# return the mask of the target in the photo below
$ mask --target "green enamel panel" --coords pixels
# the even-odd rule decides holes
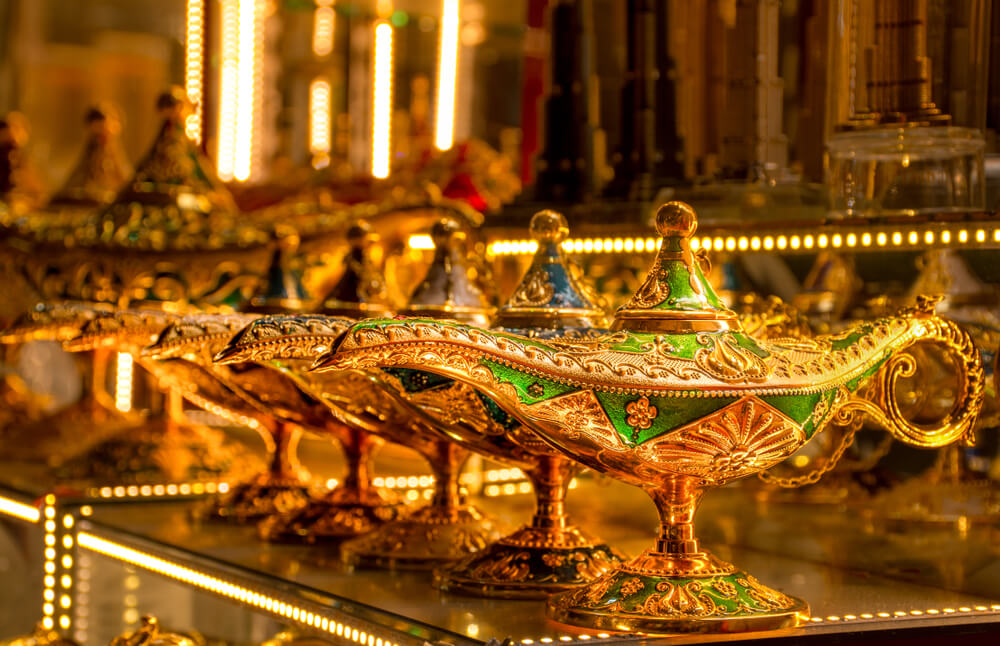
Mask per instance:
[[[701,271],[697,271],[696,275],[702,286],[702,289],[706,296],[706,300],[715,308],[723,310],[728,309],[724,303],[719,298],[715,292],[714,289]]]
[[[763,401],[777,409],[799,424],[804,423],[809,417],[822,397],[822,393],[814,394],[787,395],[777,396],[768,396],[760,397]]]
[[[355,329],[376,328],[384,330],[394,327],[408,325],[415,323],[425,323],[440,327],[479,330],[475,326],[449,321],[431,319],[411,318],[404,320],[383,318],[381,319],[365,319],[354,325]],[[551,350],[544,342],[534,340],[497,331],[489,331],[488,334],[496,338],[503,338],[515,340],[524,345]]]
[[[835,339],[831,341],[831,346],[833,350],[840,350],[852,346],[862,337],[868,335],[871,331],[872,326],[869,324],[863,324],[841,339]]]
[[[853,392],[857,390],[861,385],[879,370],[892,354],[892,351],[886,350],[878,361],[857,377],[847,382],[846,387]]]
[[[668,397],[649,397],[650,405],[656,407],[656,416],[652,418],[650,427],[646,429],[634,428],[627,423],[628,414],[625,407],[641,398],[637,395],[599,392],[595,395],[624,442],[629,445],[637,445],[670,432],[716,411],[734,402],[737,398],[719,397],[690,397],[686,398]]]
[[[760,346],[759,346],[755,340],[745,334],[739,333],[732,333],[731,338],[735,339],[740,347],[754,353],[761,358],[767,358],[772,354]]]
[[[531,375],[490,360],[483,360],[481,364],[489,368],[494,377],[500,381],[513,384],[517,391],[520,401],[525,404],[532,404],[576,391],[578,388]]]
[[[483,404],[485,409],[492,420],[498,423],[506,430],[511,430],[520,426],[520,422],[516,419],[508,414],[493,400],[477,390],[476,395]]]
[[[697,604],[711,607],[711,617],[715,619],[759,616],[783,609],[793,609],[797,603],[795,599],[783,596],[778,592],[766,588],[745,572],[738,571],[731,574],[700,577],[676,577],[615,572],[611,584],[598,598],[579,596],[574,599],[575,605],[583,609],[600,612],[613,608],[616,613],[646,615],[645,609],[651,602],[655,605],[664,600],[677,604],[685,600],[691,605]]]
[[[615,351],[642,353],[649,352],[649,348],[653,346],[658,338],[664,347],[671,348],[670,352],[671,356],[689,359],[693,359],[697,350],[711,346],[699,342],[698,337],[707,338],[725,335],[736,341],[739,346],[752,352],[762,358],[767,358],[771,354],[758,345],[756,341],[742,333],[728,332],[708,332],[699,334],[678,334],[630,333],[624,341],[610,346]]]

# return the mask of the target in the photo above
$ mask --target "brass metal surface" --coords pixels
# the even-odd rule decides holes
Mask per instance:
[[[973,422],[982,404],[984,380],[980,357],[966,331],[934,314],[935,299],[921,298],[914,307],[838,335],[767,342],[749,339],[706,281],[690,243],[697,225],[693,209],[676,201],[660,207],[655,222],[663,238],[659,253],[641,288],[621,310],[617,330],[597,340],[534,340],[458,324],[417,320],[363,321],[347,332],[321,366],[336,369],[406,368],[430,371],[476,387],[553,446],[590,467],[642,488],[652,497],[662,515],[660,533],[655,548],[586,587],[549,598],[551,615],[599,627],[634,621],[656,633],[655,617],[662,619],[662,630],[697,632],[779,624],[804,607],[802,602],[757,584],[741,571],[703,551],[693,533],[693,516],[703,491],[767,469],[792,454],[831,421],[844,425],[864,414],[901,440],[917,446],[936,447],[972,437]],[[961,387],[950,410],[935,422],[915,423],[907,418],[897,398],[897,382],[915,373],[917,361],[907,350],[918,344],[936,345],[952,358]],[[628,327],[633,311],[652,321],[674,322],[733,321],[734,328],[711,333],[669,328],[654,334]]]

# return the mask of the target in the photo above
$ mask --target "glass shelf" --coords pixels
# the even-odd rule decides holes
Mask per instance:
[[[203,615],[204,599],[225,600],[230,624],[250,627],[250,617],[259,617],[255,630],[238,632],[246,640],[287,625],[337,643],[385,646],[436,643],[473,646],[506,639],[525,645],[635,641],[639,636],[588,633],[547,621],[540,601],[491,600],[442,593],[432,588],[430,573],[344,569],[335,548],[261,543],[253,527],[200,521],[195,513],[201,501],[110,502],[85,508],[71,528],[75,543],[71,608],[65,609],[87,646],[107,637],[106,620],[95,626],[94,616],[137,619],[140,612],[173,618],[173,626]],[[980,634],[1000,632],[1000,560],[995,527],[912,527],[903,532],[864,516],[858,508],[760,501],[751,486],[718,491],[705,498],[698,529],[711,550],[751,571],[764,582],[809,601],[813,615],[801,628],[742,637],[819,637],[833,633],[875,639],[886,631],[970,630]],[[576,520],[628,553],[636,553],[649,545],[655,521],[652,505],[635,489],[601,479],[585,478],[569,499]],[[510,525],[525,520],[530,512],[532,496],[519,494],[479,500],[480,505]],[[93,583],[113,570],[134,583],[132,589]],[[220,638],[210,624],[178,626]],[[724,637],[698,636],[699,641]]]
[[[262,543],[253,527],[199,520],[197,512],[205,497],[89,497],[56,488],[35,473],[7,471],[3,479],[18,485],[0,488],[1,563],[9,564],[8,576],[24,580],[12,612],[0,614],[0,638],[24,632],[42,615],[88,646],[103,645],[112,636],[134,627],[140,613],[160,616],[170,626],[233,642],[260,642],[287,626],[333,642],[368,646],[477,645],[508,638],[525,646],[633,641],[637,636],[589,633],[547,621],[542,601],[491,600],[441,593],[432,587],[430,573],[345,569],[335,548]],[[698,533],[710,549],[754,573],[762,582],[809,601],[813,613],[805,625],[787,632],[743,635],[747,639],[769,636],[806,637],[841,634],[874,639],[885,631],[931,631],[956,629],[1000,633],[1000,529],[995,525],[903,525],[878,520],[861,500],[842,505],[783,502],[750,481],[706,495],[698,520]],[[641,491],[600,477],[584,476],[570,494],[568,504],[575,521],[630,555],[650,546],[656,522],[653,506]],[[513,481],[472,490],[508,494],[476,496],[477,504],[511,527],[528,520],[534,498]],[[419,463],[396,459],[393,468],[379,470],[387,476],[416,472]],[[516,474],[486,471],[483,481]],[[421,484],[419,476],[394,479]],[[672,642],[697,640],[691,635]],[[724,637],[698,636],[699,641]]]

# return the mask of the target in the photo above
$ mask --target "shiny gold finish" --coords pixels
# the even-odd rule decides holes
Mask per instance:
[[[367,426],[352,414],[328,403],[301,374],[305,369],[299,365],[313,347],[325,349],[349,324],[345,320],[305,315],[301,318],[276,316],[258,319],[234,336],[213,358],[225,370],[229,370],[243,392],[265,410],[270,410],[275,417],[333,439],[341,446],[347,461],[346,475],[334,490],[295,511],[269,517],[260,525],[261,534],[269,540],[289,542],[337,542],[370,532],[386,522],[396,519],[401,513],[400,501],[388,491],[373,486],[371,482],[371,461],[384,440],[370,434]],[[350,402],[358,392],[349,390],[343,399]],[[367,414],[362,406],[357,412]]]
[[[478,550],[498,536],[494,523],[465,501],[459,492],[458,475],[468,453],[452,443],[438,438],[387,393],[383,387],[364,374],[353,371],[324,374],[310,372],[303,359],[324,355],[347,326],[344,320],[312,315],[266,317],[255,322],[234,339],[218,358],[226,363],[250,361],[277,366],[305,392],[325,404],[333,415],[360,438],[379,443],[383,438],[411,447],[427,460],[435,476],[435,493],[430,505],[344,546],[345,555],[355,565],[366,566],[428,569]]]
[[[249,425],[260,434],[268,454],[268,469],[243,482],[231,484],[229,492],[220,496],[209,509],[210,516],[242,522],[290,513],[304,506],[317,493],[306,470],[299,463],[296,450],[303,428],[275,416],[247,390],[257,384],[255,373],[266,372],[262,367],[239,371],[212,362],[214,355],[221,350],[232,335],[254,320],[253,315],[193,315],[184,317],[177,316],[159,335],[155,343],[144,349],[145,365],[155,373],[162,383],[180,391],[188,401],[237,424]]]
[[[167,632],[162,629],[156,617],[147,615],[142,617],[142,625],[133,632],[120,635],[112,640],[109,646],[203,646],[203,642],[178,633]]]
[[[178,385],[188,382],[184,376],[178,379],[173,373],[161,373],[161,366],[155,363],[145,363],[153,376],[163,376],[164,386],[168,387],[166,404],[141,423],[123,429],[100,442],[91,444],[86,452],[75,455],[59,464],[56,470],[58,476],[67,481],[101,485],[118,484],[146,484],[162,482],[192,481],[208,479],[215,481],[238,477],[242,471],[253,468],[254,461],[236,446],[227,442],[223,433],[186,421],[181,410],[181,391]],[[174,315],[155,310],[122,310],[107,313],[99,308],[80,328],[79,334],[63,343],[64,348],[74,352],[102,350],[129,352],[143,364],[140,349],[152,341],[173,320]]]
[[[805,603],[767,587],[702,549],[693,533],[692,518],[704,490],[767,469],[791,455],[832,420],[846,425],[862,413],[885,427],[898,439],[919,446],[941,446],[970,437],[983,397],[983,372],[980,358],[967,333],[933,313],[934,299],[921,299],[915,307],[836,335],[759,342],[747,336],[708,284],[689,244],[697,223],[689,206],[670,202],[658,211],[657,226],[663,236],[660,252],[640,291],[618,315],[614,331],[595,339],[539,340],[452,323],[408,320],[361,321],[346,333],[323,365],[339,369],[409,368],[437,373],[475,387],[568,456],[649,492],[661,515],[661,528],[656,547],[592,584],[549,599],[549,615],[556,620],[608,629],[639,629],[650,632],[766,629],[791,624],[808,609]],[[939,422],[916,424],[904,416],[895,386],[918,367],[909,350],[926,345],[938,347],[954,362],[962,386],[953,405]],[[631,312],[666,322],[734,321],[732,329],[715,332],[653,334],[631,327]]]
[[[3,446],[4,454],[9,458],[47,463],[51,466],[58,465],[129,428],[135,426],[140,420],[138,416],[117,411],[112,397],[107,393],[105,384],[112,351],[107,348],[96,348],[91,352],[83,353],[79,364],[84,375],[83,391],[78,401],[58,411],[32,419],[19,419],[17,424],[5,429]],[[81,303],[62,303],[51,305],[37,305],[16,320],[0,334],[0,344],[20,344],[38,340],[64,342],[79,335],[83,327],[96,316],[109,313],[109,308]]]
[[[76,642],[68,638],[64,637],[57,631],[53,629],[46,629],[39,621],[30,635],[15,638],[8,640],[0,641],[0,646],[78,646]]]

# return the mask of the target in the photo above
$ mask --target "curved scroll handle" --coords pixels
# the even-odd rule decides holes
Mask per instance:
[[[836,413],[832,421],[841,424],[850,423],[857,415],[864,414],[885,428],[897,439],[912,445],[927,448],[938,448],[962,439],[968,444],[974,443],[973,427],[983,403],[985,378],[980,354],[968,333],[953,322],[931,315],[921,309],[903,314],[920,322],[912,327],[912,333],[907,343],[895,349],[894,354],[883,364],[865,395],[851,395]],[[912,355],[902,351],[918,343],[936,344],[954,360],[962,386],[950,411],[940,422],[931,425],[915,424],[905,418],[896,396],[896,386],[900,378],[912,376],[916,370],[916,361]]]

